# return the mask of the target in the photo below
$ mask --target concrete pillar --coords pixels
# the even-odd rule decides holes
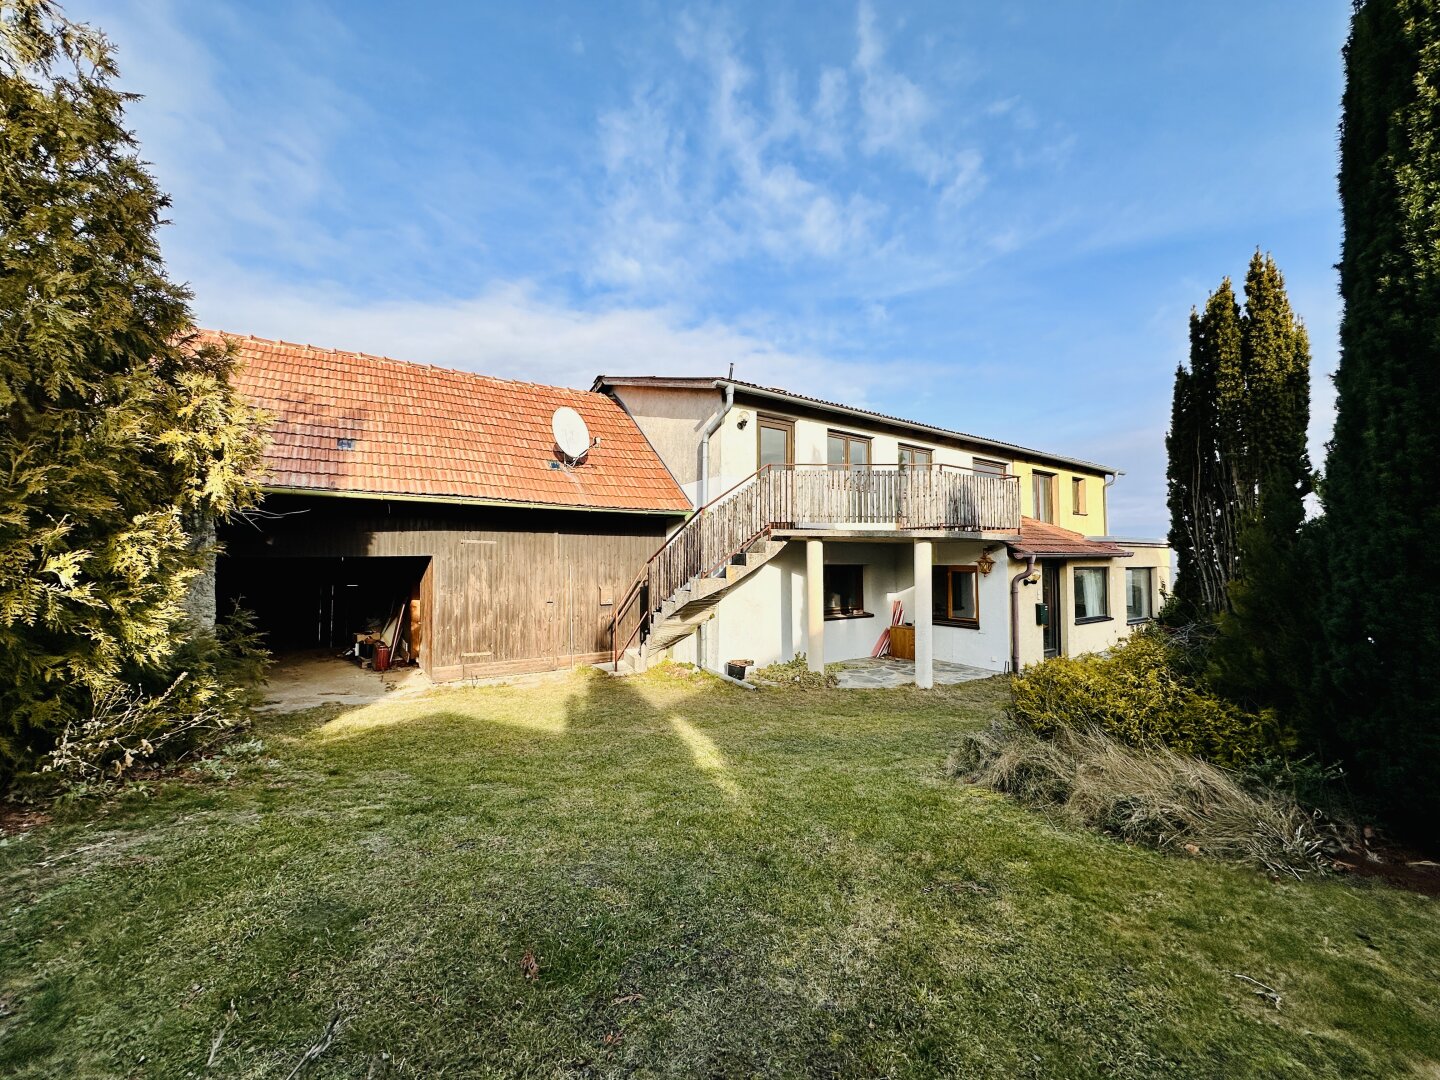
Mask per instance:
[[[810,671],[824,672],[824,631],[823,542],[817,538],[806,541],[806,572],[805,576],[807,637],[807,665]]]
[[[915,674],[916,686],[923,689],[933,687],[933,647],[932,588],[933,544],[927,540],[917,540],[914,545],[914,607],[913,618],[915,634]]]

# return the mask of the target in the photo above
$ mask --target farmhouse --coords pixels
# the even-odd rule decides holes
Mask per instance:
[[[936,660],[996,673],[1052,657],[1105,649],[1155,614],[1168,583],[1170,551],[1160,542],[1109,537],[1106,500],[1115,468],[732,379],[601,376],[588,391],[534,385],[349,352],[241,338],[237,388],[272,417],[262,513],[223,529],[216,596],[255,612],[273,650],[324,649],[418,664],[436,681],[599,663],[623,674],[667,656],[717,670],[735,659],[764,664],[804,655],[811,666],[884,654],[913,662],[917,685],[931,686]],[[556,417],[569,417],[581,441],[561,448]]]

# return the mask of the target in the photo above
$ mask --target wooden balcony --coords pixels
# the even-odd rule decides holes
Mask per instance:
[[[693,515],[651,559],[648,575],[650,602],[655,606],[695,578],[712,574],[761,536],[822,530],[833,533],[913,530],[952,533],[1017,532],[1020,524],[1019,482],[1014,476],[997,476],[952,466],[881,466],[857,468],[788,465],[765,467]]]

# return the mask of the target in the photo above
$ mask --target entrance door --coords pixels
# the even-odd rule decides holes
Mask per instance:
[[[1048,618],[1044,627],[1043,640],[1045,658],[1053,658],[1060,654],[1061,595],[1060,578],[1060,564],[1056,562],[1044,562],[1042,566],[1042,600],[1048,612]]]

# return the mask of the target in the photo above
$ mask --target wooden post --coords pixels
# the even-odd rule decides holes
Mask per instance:
[[[806,541],[806,573],[805,577],[807,634],[807,666],[810,671],[824,673],[824,629],[823,542],[817,538]]]
[[[932,585],[933,543],[928,540],[916,540],[914,547],[914,580],[915,680],[917,688],[926,689],[933,687],[933,648]]]

